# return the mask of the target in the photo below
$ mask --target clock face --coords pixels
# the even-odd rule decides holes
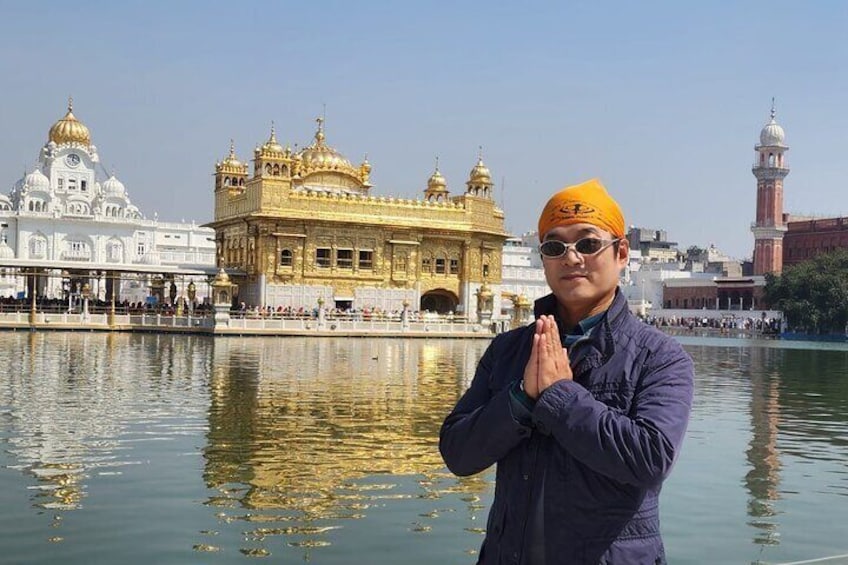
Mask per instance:
[[[65,160],[68,165],[73,167],[77,166],[80,162],[80,158],[77,154],[71,153],[67,155]]]

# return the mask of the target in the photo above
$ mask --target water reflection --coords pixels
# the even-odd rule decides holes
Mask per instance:
[[[130,425],[157,417],[157,405],[170,402],[198,383],[191,378],[208,371],[209,357],[202,351],[196,351],[197,340],[189,338],[177,341],[159,336],[116,334],[66,333],[58,334],[28,332],[2,335],[3,352],[0,360],[7,369],[0,391],[0,415],[3,421],[2,435],[15,462],[11,467],[34,477],[35,483],[31,488],[32,503],[40,509],[65,511],[79,509],[87,495],[86,480],[92,475],[119,475],[123,466],[139,464],[132,456],[128,443],[185,432],[178,426],[138,435],[126,433]],[[62,517],[57,515],[57,526]]]
[[[345,563],[335,548],[356,553],[359,541],[344,532],[376,532],[401,515],[407,538],[389,563],[404,558],[404,548],[444,547],[448,555],[477,550],[490,496],[492,473],[460,480],[446,473],[435,446],[441,421],[469,383],[487,341],[465,340],[210,338],[183,336],[30,332],[0,333],[0,442],[5,443],[0,462],[17,477],[16,488],[27,488],[29,507],[19,507],[0,495],[6,516],[14,519],[45,512],[53,525],[37,539],[75,544],[64,518],[99,516],[85,506],[92,494],[108,490],[118,506],[137,508],[143,491],[151,506],[125,527],[144,528],[149,521],[163,521],[170,543],[186,546],[180,530],[189,529],[188,556],[177,562],[192,563],[201,551],[208,562],[240,552],[252,557],[288,551],[306,557],[321,551],[321,563]],[[770,552],[789,549],[775,543],[788,533],[818,535],[816,550],[839,544],[840,504],[848,490],[848,352],[759,346],[722,339],[718,344],[686,345],[696,362],[697,394],[684,458],[700,460],[720,477],[704,492],[687,492],[695,506],[709,497],[713,508],[727,509],[740,500],[742,515],[728,531],[744,531],[744,542],[768,547]],[[181,488],[198,488],[176,511],[180,518],[155,513],[176,480]],[[178,443],[190,456],[170,463],[168,476],[138,479],[134,469],[156,469],[176,451],[165,446]],[[686,550],[701,555],[727,531],[697,531],[686,539]],[[674,474],[681,484],[700,484],[705,476],[701,467],[688,478],[682,464]],[[97,545],[72,547],[82,562],[93,562]],[[666,524],[687,521],[690,504],[678,516],[664,514]],[[91,530],[106,530],[111,524],[84,522]],[[794,559],[823,554],[811,551]],[[52,562],[47,553],[36,561]],[[406,512],[392,516],[392,507]]]
[[[760,545],[771,545],[779,543],[777,528],[778,524],[774,518],[778,513],[774,503],[781,498],[780,487],[781,453],[778,447],[778,439],[781,414],[778,391],[780,379],[776,357],[780,350],[756,348],[750,351],[749,364],[746,368],[751,384],[750,412],[752,433],[746,455],[750,468],[745,477],[745,484],[750,494],[748,504],[749,525],[755,528],[754,543]]]
[[[698,387],[693,417],[698,420],[729,421],[732,414],[739,413],[747,417],[748,425],[736,431],[749,436],[744,453],[746,466],[741,482],[747,493],[747,525],[753,529],[752,543],[761,546],[779,545],[781,538],[781,523],[787,512],[787,500],[812,487],[814,496],[848,495],[848,471],[845,466],[848,456],[846,425],[848,421],[848,351],[825,348],[780,348],[770,344],[760,347],[747,343],[741,347],[687,346],[695,361]],[[827,465],[829,480],[810,478],[807,484],[785,484],[784,471],[787,465],[797,468],[797,464],[817,460],[823,470]],[[696,422],[692,434],[699,434]]]
[[[371,505],[390,498],[438,499],[446,492],[465,491],[471,513],[482,508],[474,491],[484,491],[489,486],[479,479],[459,482],[445,474],[437,448],[438,431],[444,417],[464,389],[486,342],[449,340],[435,341],[383,339],[365,340],[296,338],[281,340],[249,339],[219,339],[215,343],[204,479],[217,492],[207,503],[222,510],[219,515],[223,521],[241,520],[252,523],[248,537],[260,541],[275,535],[293,536],[287,544],[312,547],[330,544],[323,536],[345,520],[362,518]],[[417,492],[398,492],[395,476],[420,475]],[[418,522],[413,529],[426,532],[427,526]]]

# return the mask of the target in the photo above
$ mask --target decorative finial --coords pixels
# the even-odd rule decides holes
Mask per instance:
[[[73,106],[73,100],[72,96],[69,96],[68,101],[68,111],[69,113],[72,112]]]
[[[231,137],[230,144],[229,157],[231,158],[235,158],[234,143],[234,141]]]
[[[478,162],[481,163],[482,163],[483,159],[482,158],[483,153],[483,149],[482,145],[479,145],[478,148]]]
[[[772,120],[776,119],[775,118],[776,113],[775,108],[775,99],[773,96],[772,98],[771,110],[770,115]]]
[[[435,172],[439,172],[439,157],[438,154],[435,158]]]
[[[276,142],[275,133],[275,124],[274,120],[271,120],[271,134],[270,139],[272,142]]]
[[[325,121],[324,117],[319,117],[315,119],[318,124],[318,129],[315,135],[315,139],[319,144],[323,142],[325,138],[324,131],[324,121]]]

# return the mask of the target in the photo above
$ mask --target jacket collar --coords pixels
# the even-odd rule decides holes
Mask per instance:
[[[576,374],[587,370],[602,365],[614,354],[615,350],[614,334],[625,320],[628,312],[627,300],[618,288],[613,300],[604,317],[596,326],[587,339],[580,342],[580,346],[572,359]],[[552,293],[537,299],[534,305],[534,314],[537,319],[542,315],[552,315],[557,316],[557,299]]]

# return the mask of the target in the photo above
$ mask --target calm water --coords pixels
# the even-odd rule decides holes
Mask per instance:
[[[474,562],[492,493],[492,471],[467,479],[457,479],[445,471],[436,448],[439,424],[468,383],[487,342],[452,340],[218,338],[175,336],[34,333],[0,333],[0,508],[0,563],[106,563],[207,564],[264,562],[334,564],[461,564]],[[696,403],[685,449],[662,498],[663,529],[671,563],[782,563],[848,552],[848,349],[844,346],[714,339],[680,338],[697,363]]]

